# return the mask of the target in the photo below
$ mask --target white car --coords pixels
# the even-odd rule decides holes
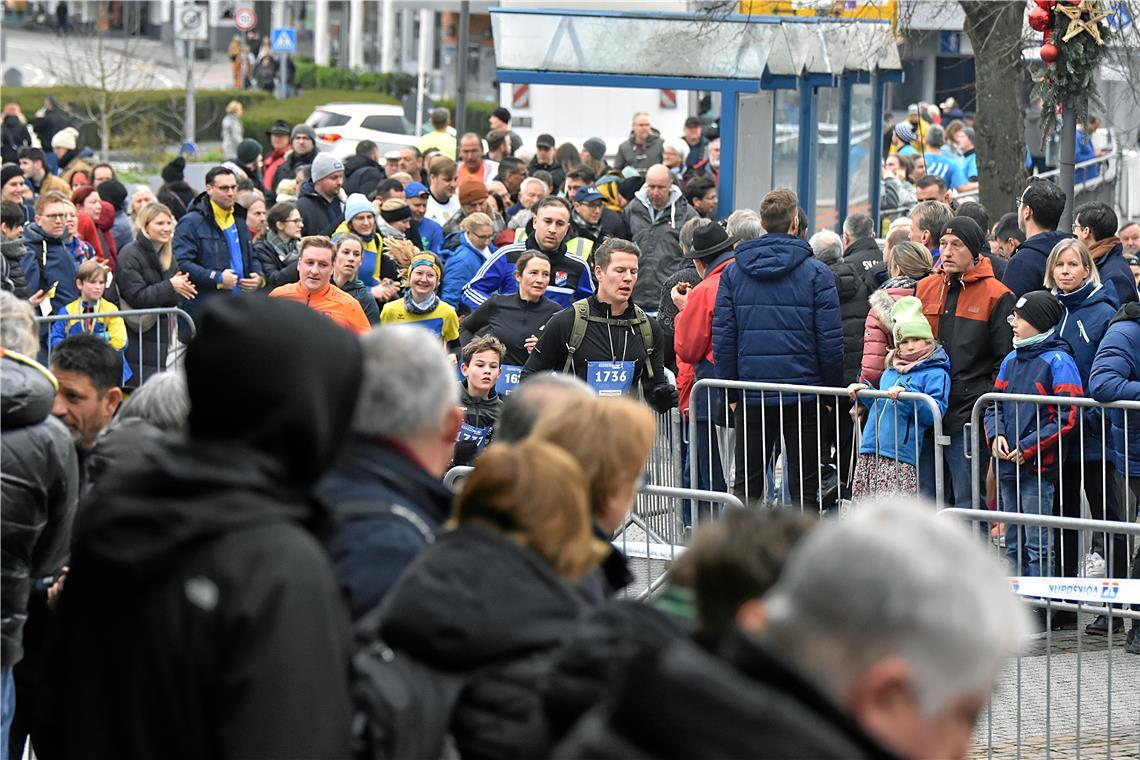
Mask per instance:
[[[414,124],[406,119],[402,106],[370,103],[331,103],[316,108],[306,121],[317,133],[317,148],[343,160],[352,155],[360,141],[370,140],[378,145],[381,156],[388,151],[415,144],[417,137],[414,133]]]

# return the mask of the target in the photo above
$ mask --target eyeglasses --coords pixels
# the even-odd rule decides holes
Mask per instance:
[[[46,215],[45,218],[52,221],[59,221],[77,219],[77,214],[72,212],[68,213],[58,213]]]
[[[236,184],[232,185],[225,185],[227,186],[215,185],[213,186],[215,190],[222,192],[235,192],[237,189],[237,185]]]
[[[304,220],[300,217],[295,218],[291,217],[283,221],[286,223],[291,223],[302,224]]]

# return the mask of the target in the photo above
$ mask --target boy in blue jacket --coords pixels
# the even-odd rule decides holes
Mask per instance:
[[[1077,406],[1040,405],[1023,402],[997,402],[986,409],[984,422],[987,438],[993,454],[999,483],[1000,505],[1003,511],[1047,515],[1053,514],[1054,485],[1061,457],[1061,440],[1073,430],[1080,412]],[[1000,393],[1079,397],[1083,395],[1080,374],[1067,344],[1055,334],[1063,310],[1056,297],[1048,291],[1039,290],[1025,294],[1017,302],[1010,318],[1014,348],[1002,362],[993,390]],[[1053,563],[1052,530],[1041,527],[1008,525],[1006,532],[1006,552],[1016,575],[1039,577],[1050,574]]]
[[[946,412],[950,391],[950,367],[948,355],[936,342],[929,322],[922,312],[922,301],[908,295],[896,302],[890,311],[896,348],[887,354],[879,388],[891,397],[862,401],[870,404],[870,414],[863,431],[852,496],[856,499],[892,494],[918,492],[917,460],[924,436],[935,421],[928,404],[898,399],[902,392],[922,393],[933,397],[940,415]],[[854,400],[858,391],[868,389],[868,384],[856,383],[847,388]]]

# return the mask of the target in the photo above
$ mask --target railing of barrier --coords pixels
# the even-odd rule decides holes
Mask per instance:
[[[1140,626],[1140,582],[1134,565],[1131,579],[1028,577],[1012,572],[1011,587],[1034,611],[1039,630],[999,675],[986,710],[986,718],[977,724],[970,757],[1050,756],[1055,750],[1065,756],[1131,756],[1140,750],[1140,689],[1140,650],[1120,652],[1126,645],[1125,625]],[[1051,531],[1103,533],[1133,541],[1140,537],[1140,524],[1012,513],[1001,515],[1004,522],[1024,528]],[[947,508],[939,514],[980,524],[992,519],[985,511]],[[1108,621],[1100,635],[1095,635],[1097,620]]]
[[[906,391],[894,395],[888,391],[860,390],[853,402],[845,388],[706,379],[697,381],[691,393],[689,413],[690,485],[715,491],[730,490],[746,504],[765,502],[798,504],[802,509],[814,504],[822,514],[853,498],[902,492],[921,493],[943,505],[943,447],[949,443],[942,430],[942,415],[936,401],[929,395]],[[743,393],[744,403],[730,401],[727,396],[714,398],[715,391]],[[870,400],[865,417],[850,412]],[[692,512],[693,522],[700,520],[701,508]],[[832,475],[836,486],[827,485]],[[872,423],[873,433],[864,436]]]
[[[131,309],[91,315],[66,315],[58,314],[35,317],[36,323],[49,326],[45,347],[48,364],[51,359],[55,345],[70,333],[77,324],[83,332],[109,333],[107,322],[112,319],[122,319],[125,331],[125,344],[120,351],[130,369],[130,379],[125,382],[128,387],[137,387],[152,375],[180,364],[186,343],[178,340],[179,322],[184,326],[190,339],[196,334],[195,325],[190,315],[178,307]]]
[[[1140,491],[1140,477],[1126,468],[1118,474],[1114,465],[1117,452],[1127,461],[1130,429],[1135,430],[1135,414],[1140,413],[1140,400],[1102,403],[1086,398],[990,393],[979,398],[972,410],[968,437],[971,458],[972,506],[976,509],[993,504],[993,512],[986,512],[995,544],[1004,545],[1008,560],[1027,576],[1087,577],[1103,565],[1106,578],[1125,579],[1136,542],[1123,531],[1025,528],[1009,519],[1014,515],[1080,517],[1088,515],[1109,526],[1132,522],[1133,500]],[[1117,451],[1106,412],[1119,411],[1124,451]]]

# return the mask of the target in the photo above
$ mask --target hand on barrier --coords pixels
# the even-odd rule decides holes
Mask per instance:
[[[1025,461],[1023,453],[1018,449],[1010,450],[1006,438],[999,435],[994,440],[992,448],[993,456],[997,459],[1014,462],[1018,464],[1024,464]]]
[[[677,388],[668,384],[662,384],[654,387],[651,396],[651,405],[658,413],[663,414],[676,407],[679,399]]]
[[[894,386],[886,391],[888,397],[893,401],[897,401],[901,393],[906,391],[905,387],[899,386]]]
[[[864,383],[853,383],[848,386],[846,390],[851,399],[854,400],[857,398],[857,393],[861,391],[870,389],[870,386]]]

